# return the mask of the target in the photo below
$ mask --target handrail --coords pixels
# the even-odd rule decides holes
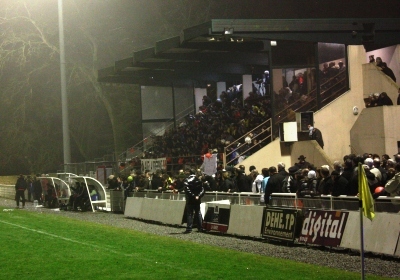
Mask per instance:
[[[261,139],[256,138],[261,134],[254,136],[256,137],[251,140],[255,139],[259,140],[260,143],[265,143],[264,141],[268,139],[272,142],[272,120],[270,117],[269,119],[265,121],[256,127],[249,131],[244,135],[240,137],[228,145],[224,147],[223,163],[224,167],[228,166],[229,165],[240,157],[240,155],[236,156],[235,158],[228,161],[227,160],[228,157],[233,154],[233,152],[237,150],[238,148],[238,144],[246,142],[244,141],[243,141],[249,134],[254,132],[263,126],[268,124],[267,129],[263,132],[265,132],[267,136]],[[254,148],[254,145],[250,145],[250,147],[244,151],[241,152],[244,153],[244,154]],[[227,151],[231,149],[231,151],[227,152]]]
[[[316,89],[312,89],[307,96],[312,98],[308,98],[305,100],[300,99],[290,104],[284,109],[275,114],[276,119],[279,119],[279,123],[280,122],[287,120],[288,116],[287,116],[286,112],[289,108],[295,112],[298,111],[316,111],[317,105],[315,101],[316,99]],[[338,85],[345,81],[347,77],[340,78],[340,77],[344,73],[340,73],[333,77],[322,84],[321,87],[327,85],[335,79],[336,83],[321,91],[320,96],[322,96],[321,104],[325,104],[331,99],[333,100],[338,97],[337,94],[341,92],[345,87],[345,85],[336,90],[335,92],[325,97],[324,96],[325,93],[333,89]],[[297,108],[295,106],[301,104]],[[311,103],[311,107],[307,107],[310,105]],[[339,80],[336,79],[339,78]]]

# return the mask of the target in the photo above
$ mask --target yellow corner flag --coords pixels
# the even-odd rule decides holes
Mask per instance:
[[[375,217],[374,210],[374,201],[371,193],[369,187],[364,168],[363,167],[361,163],[359,163],[358,166],[358,187],[359,197],[361,201],[362,199],[362,204],[363,212],[364,216],[371,220]]]

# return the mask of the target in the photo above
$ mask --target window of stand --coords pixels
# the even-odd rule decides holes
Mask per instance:
[[[275,114],[277,122],[290,122],[296,120],[295,112],[315,111],[317,107],[316,96],[316,73],[315,68],[309,67],[304,68],[292,68],[274,69],[274,90],[273,90],[275,105]]]
[[[348,90],[348,80],[346,50],[346,46],[342,44],[322,43],[318,43],[318,69],[316,69],[315,54],[311,55],[311,44],[302,44],[301,50],[305,53],[298,52],[299,56],[296,62],[291,65],[291,56],[284,56],[282,52],[279,57],[273,58],[273,62],[279,61],[283,67],[278,66],[274,63],[273,76],[273,87],[272,92],[274,95],[275,123],[295,121],[296,119],[295,112],[316,111],[344,93]],[[277,46],[281,46],[280,41]]]
[[[318,43],[319,83],[319,92],[320,106],[323,107],[341,95],[349,89],[348,84],[349,84],[348,80],[346,52],[346,46],[342,44],[324,43]]]

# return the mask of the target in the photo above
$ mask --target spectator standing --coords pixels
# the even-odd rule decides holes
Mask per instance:
[[[42,203],[42,188],[40,180],[37,177],[41,176],[39,175],[41,174],[37,174],[33,179],[33,199],[38,201],[38,204],[41,205]]]
[[[230,172],[224,169],[222,170],[222,174],[221,181],[219,187],[219,191],[228,192],[235,192],[237,191],[233,180],[230,176]]]
[[[161,176],[161,170],[157,170],[155,171],[157,172],[153,173],[150,184],[151,185],[151,189],[156,190],[157,190],[164,185],[163,184]]]
[[[349,183],[352,177],[353,171],[352,159],[348,158],[344,161],[344,165],[343,172],[341,174]]]
[[[186,203],[187,225],[185,233],[191,233],[193,225],[193,212],[195,213],[195,217],[197,217],[197,227],[199,232],[202,232],[202,220],[203,222],[201,211],[200,212],[201,197],[204,196],[205,192],[203,185],[200,179],[193,174],[192,173],[189,177],[184,180],[184,186],[186,199]]]
[[[244,172],[244,165],[243,168],[240,168],[240,167],[235,170],[236,176],[236,183],[239,192],[247,192],[248,190],[248,182],[247,177]]]
[[[333,189],[333,183],[332,179],[330,175],[329,169],[328,169],[325,167],[321,167],[320,171],[322,178],[317,188],[318,188],[317,192],[320,194],[327,195],[331,194],[331,190]]]
[[[282,189],[283,181],[285,177],[277,172],[277,170],[275,166],[270,166],[269,171],[270,177],[267,183],[265,191],[265,196],[264,200],[266,204],[269,204],[270,196],[273,193],[278,193],[282,192]]]
[[[33,194],[33,180],[31,176],[29,174],[27,178],[26,182],[27,180],[28,192],[28,202],[32,202]]]
[[[302,169],[309,168],[310,163],[305,160],[307,158],[303,155],[300,155],[298,159],[299,161],[299,162],[295,164],[298,168],[298,169]]]
[[[400,196],[400,165],[398,162],[395,167],[395,173],[394,177],[389,180],[386,184],[385,187],[385,191],[391,196]]]
[[[387,94],[386,92],[382,92],[379,96],[377,102],[377,106],[386,106],[384,105],[388,106],[393,105],[393,103],[391,99]]]
[[[269,171],[268,168],[263,168],[261,172],[262,172],[263,178],[264,176],[261,186],[261,193],[265,193],[266,186],[268,181],[270,177],[269,175]]]
[[[299,169],[296,164],[288,169],[289,172],[288,173],[283,181],[282,190],[282,192],[289,193],[295,193],[297,190],[297,182],[295,178],[295,174]]]
[[[309,130],[310,131],[309,136],[311,140],[316,140],[317,142],[321,147],[323,150],[324,144],[322,134],[322,132],[317,128],[316,128],[309,124],[308,126]]]
[[[288,174],[288,173],[285,169],[285,164],[282,162],[278,162],[277,167],[277,169],[278,173],[286,177]]]
[[[387,66],[386,62],[382,62],[381,64],[381,68],[382,72],[386,74],[388,76],[395,82],[396,82],[396,78],[392,70],[388,67]]]
[[[144,176],[143,177],[142,182],[139,186],[135,186],[135,190],[138,191],[142,191],[146,189],[151,189],[151,172],[149,170],[145,170]]]
[[[254,174],[254,179],[252,185],[252,192],[255,193],[261,193],[262,186],[262,182],[264,178],[264,176],[263,175],[258,173],[258,171],[255,171]]]
[[[382,69],[382,65],[383,61],[382,61],[381,57],[377,57],[375,61],[376,65],[379,69],[380,71]]]
[[[332,171],[331,175],[333,186],[331,193],[332,196],[347,195],[348,195],[348,190],[347,185],[348,187],[348,181],[335,170],[333,171]]]
[[[25,180],[24,176],[21,174],[20,174],[16,182],[15,187],[16,193],[15,197],[16,203],[16,208],[19,208],[19,203],[21,198],[22,200],[22,208],[26,207],[25,206],[25,191],[27,188],[27,183]]]
[[[375,63],[375,60],[374,55],[370,55],[369,58],[369,63]]]
[[[249,167],[249,171],[250,173],[246,175],[247,181],[247,187],[245,191],[247,192],[251,192],[252,190],[252,184],[254,179],[253,176],[253,171],[256,170],[256,167],[252,165],[252,166]]]

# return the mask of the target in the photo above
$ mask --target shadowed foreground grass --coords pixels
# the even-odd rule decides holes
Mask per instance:
[[[1,268],[0,279],[147,279],[307,279],[360,279],[360,274],[290,261],[245,253],[164,237],[108,226],[85,222],[54,215],[20,210],[4,211],[0,207],[0,246],[1,250],[0,259]],[[369,275],[366,279],[386,279]]]

